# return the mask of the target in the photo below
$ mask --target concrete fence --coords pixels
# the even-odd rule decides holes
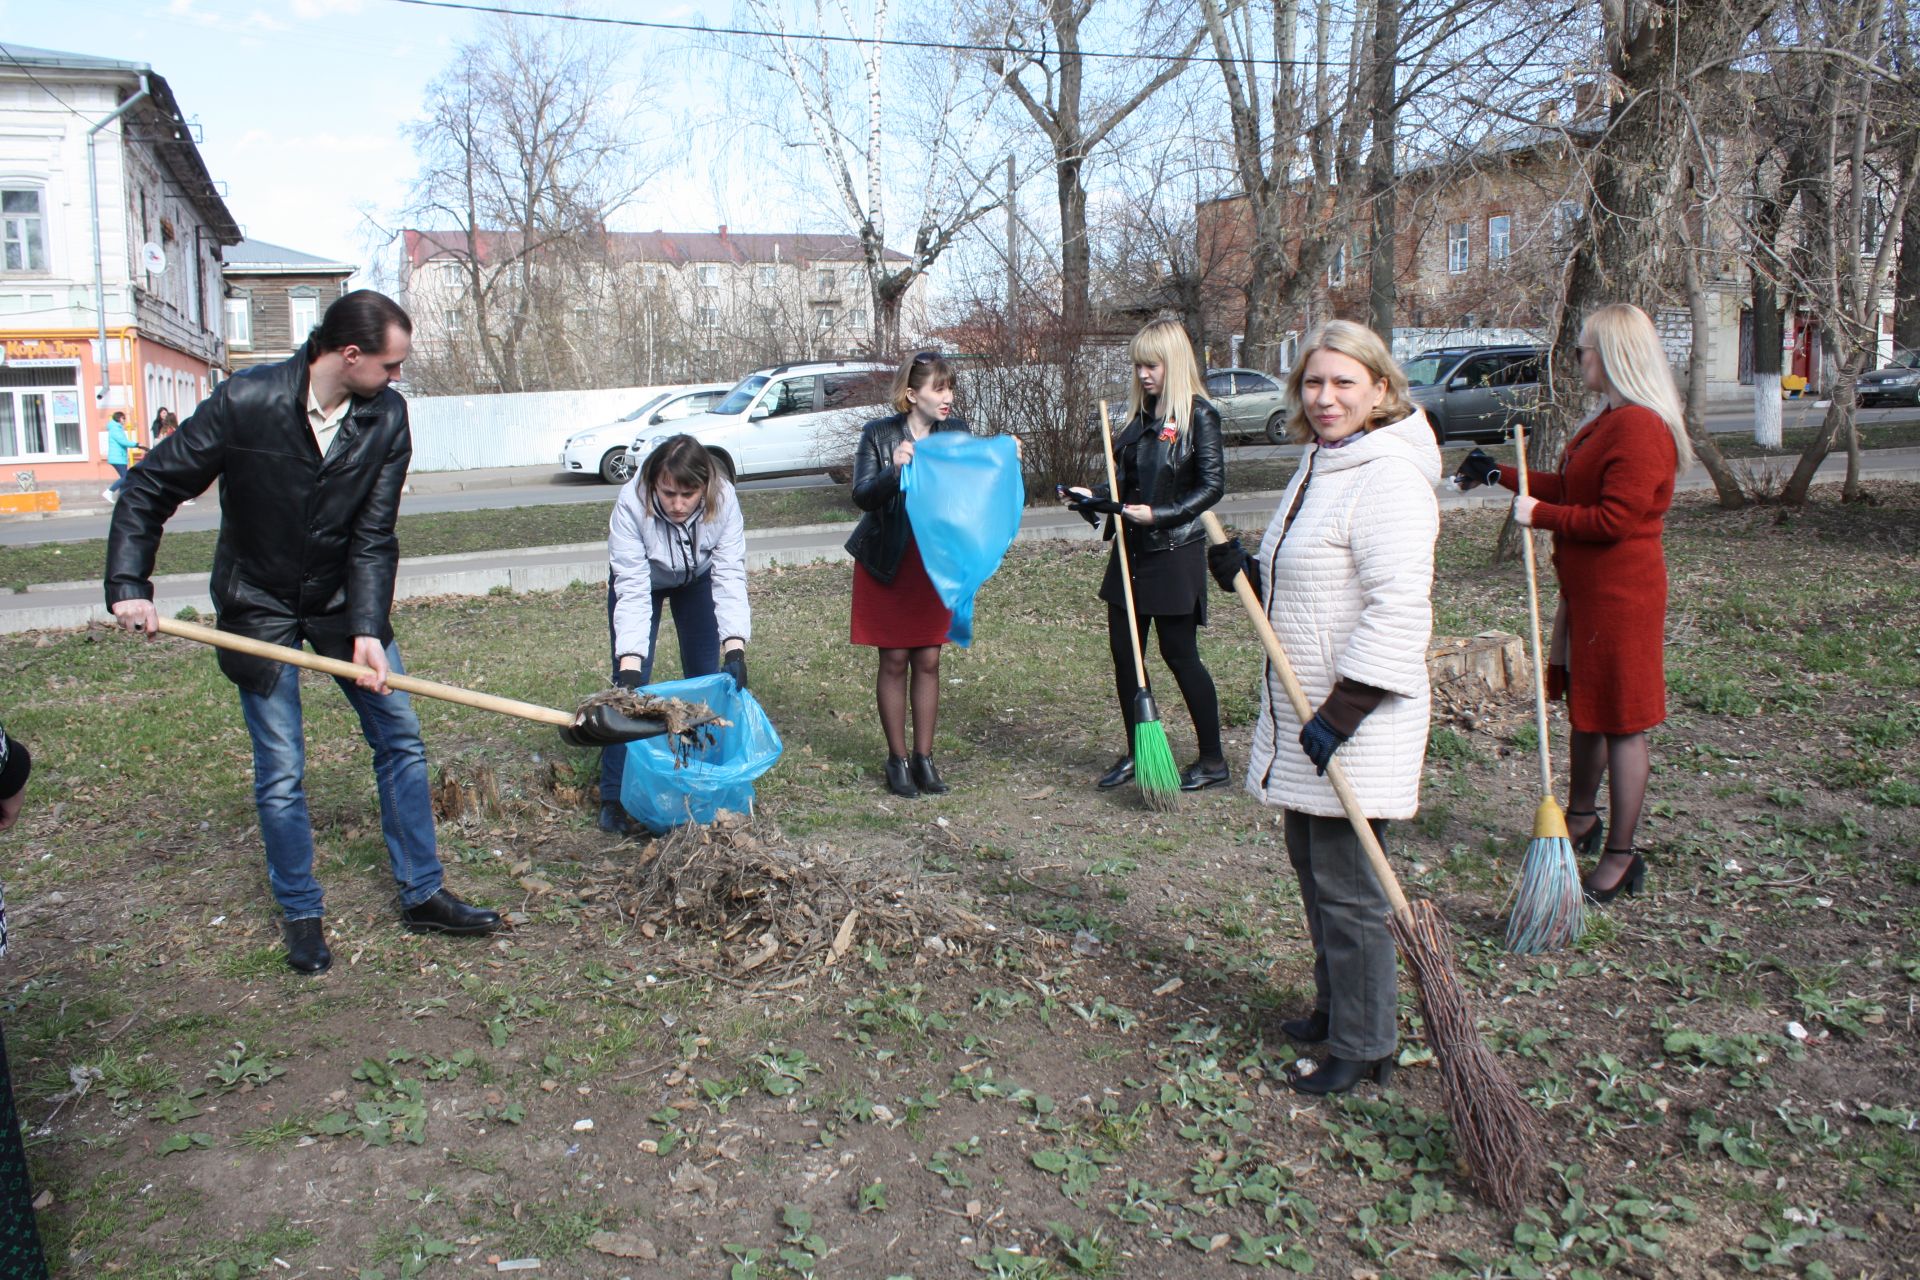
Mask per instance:
[[[669,386],[612,389],[408,398],[413,445],[412,471],[425,472],[553,464],[557,471],[563,442],[573,433],[614,421],[636,409]]]

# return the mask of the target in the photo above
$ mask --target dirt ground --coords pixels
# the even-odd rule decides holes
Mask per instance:
[[[58,1276],[487,1276],[520,1259],[555,1277],[1227,1276],[1263,1268],[1324,1277],[1915,1275],[1915,1033],[1920,634],[1920,487],[1877,486],[1880,507],[1724,514],[1692,502],[1672,520],[1671,718],[1654,736],[1656,771],[1642,837],[1651,892],[1600,911],[1577,950],[1531,959],[1502,950],[1503,906],[1538,801],[1529,704],[1504,698],[1435,723],[1420,817],[1389,832],[1407,889],[1442,906],[1486,1042],[1538,1111],[1553,1162],[1522,1217],[1492,1212],[1461,1174],[1414,996],[1403,975],[1401,1066],[1390,1087],[1319,1102],[1289,1091],[1280,1022],[1308,1005],[1311,958],[1277,820],[1235,785],[1189,796],[1169,815],[1089,785],[1117,750],[1094,551],[1064,544],[1018,549],[980,602],[978,649],[947,655],[939,751],[953,794],[905,803],[879,791],[868,654],[844,646],[845,569],[834,565],[756,575],[753,673],[788,745],[750,825],[718,833],[783,871],[735,902],[733,936],[638,888],[668,848],[604,836],[590,827],[589,759],[528,728],[423,705],[451,885],[513,912],[513,932],[481,942],[412,938],[395,928],[364,751],[331,689],[308,689],[312,785],[336,967],[318,980],[285,972],[252,826],[245,733],[207,654],[179,641],[143,651],[103,633],[44,635],[5,652],[6,722],[37,751],[33,806],[0,854],[16,948],[6,963],[6,1034]],[[566,706],[587,688],[604,614],[593,587],[549,596],[416,604],[396,619],[416,673]],[[1491,517],[1449,517],[1435,597],[1443,633],[1519,629],[1525,614],[1513,569],[1488,569]],[[1260,660],[1223,599],[1205,639],[1242,765]],[[1183,764],[1192,736],[1172,696],[1161,703]]]

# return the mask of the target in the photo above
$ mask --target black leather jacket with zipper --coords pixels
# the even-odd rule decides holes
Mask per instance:
[[[1219,502],[1224,494],[1225,471],[1222,429],[1218,411],[1204,398],[1194,397],[1189,427],[1171,440],[1162,439],[1162,422],[1137,412],[1115,436],[1114,449],[1124,502],[1130,475],[1141,500],[1153,510],[1154,522],[1151,526],[1129,525],[1129,550],[1162,551],[1188,544],[1207,536],[1199,516]],[[1110,498],[1107,485],[1092,490],[1097,498]],[[1112,538],[1114,523],[1110,516],[1102,536]]]
[[[865,423],[855,457],[852,497],[855,504],[865,513],[845,545],[845,550],[880,583],[890,583],[904,554],[910,530],[900,478],[900,468],[892,460],[895,448],[910,437],[906,413],[897,413]],[[933,431],[969,431],[967,424],[956,416],[934,424]]]
[[[367,635],[387,644],[393,636],[389,618],[399,557],[395,521],[412,453],[406,401],[390,386],[371,398],[354,397],[324,459],[308,422],[310,344],[283,362],[251,368],[225,381],[128,476],[110,521],[105,584],[107,604],[154,597],[150,577],[164,525],[180,504],[219,480],[222,521],[209,587],[220,629],[290,647],[306,641],[321,655],[350,660],[354,636]],[[271,691],[282,668],[271,660],[220,650],[218,664],[233,682],[262,695]]]

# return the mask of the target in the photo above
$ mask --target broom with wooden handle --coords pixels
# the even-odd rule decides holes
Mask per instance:
[[[1430,1043],[1441,1073],[1445,1108],[1457,1139],[1456,1152],[1479,1193],[1506,1212],[1518,1212],[1534,1186],[1543,1154],[1537,1118],[1506,1072],[1477,1036],[1473,1009],[1455,971],[1447,927],[1437,907],[1428,900],[1407,900],[1338,757],[1330,761],[1325,773],[1392,908],[1387,924],[1416,986]],[[1234,580],[1235,592],[1253,624],[1297,718],[1304,725],[1314,714],[1262,605],[1243,571]],[[1201,516],[1211,543],[1226,543],[1228,536],[1213,512]]]
[[[1115,540],[1138,690],[1135,696],[1131,747],[1135,769],[1135,780],[1148,806],[1163,811],[1175,809],[1180,789],[1180,776],[1154,702],[1148,689],[1141,638],[1135,611],[1124,515],[1114,514]],[[1109,496],[1117,503],[1120,497],[1107,401],[1101,401],[1100,412],[1105,463],[1109,481]]]
[[[1536,954],[1569,948],[1583,936],[1585,928],[1584,892],[1564,816],[1554,797],[1534,541],[1532,529],[1522,529],[1521,539],[1527,582],[1541,796],[1519,877],[1510,896],[1506,944],[1510,952]],[[1518,461],[1518,487],[1521,497],[1529,496],[1525,428],[1517,421],[1514,426]]]
[[[386,682],[391,689],[552,725],[571,746],[607,746],[654,737],[667,731],[664,719],[626,716],[606,703],[592,702],[573,713],[392,672]],[[373,674],[370,667],[162,616],[156,622],[161,633],[350,680]]]

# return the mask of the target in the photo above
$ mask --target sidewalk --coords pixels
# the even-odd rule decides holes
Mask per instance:
[[[604,583],[608,567],[604,543],[591,543],[402,559],[396,581],[395,599],[453,595],[474,597],[502,588],[516,593],[563,589],[575,583]],[[0,634],[78,627],[111,620],[98,580],[37,585],[17,593],[0,588]],[[853,525],[849,522],[751,531],[746,535],[748,568],[845,560],[844,542]],[[1018,538],[1023,541],[1054,539],[1091,540],[1098,534],[1078,516],[1057,506],[1028,508]],[[213,612],[205,574],[165,575],[154,580],[157,607],[168,616],[190,607],[204,614]],[[1863,455],[1863,472],[1875,480],[1920,480],[1920,448],[1869,451]],[[1215,509],[1224,520],[1245,525],[1265,525],[1281,495],[1279,490],[1230,496]],[[1504,491],[1461,493],[1444,484],[1436,493],[1442,509],[1504,507],[1512,498]],[[1837,482],[1846,472],[1843,455],[1829,458],[1818,473],[1822,482]],[[1703,470],[1696,466],[1677,485],[1682,491],[1712,488]],[[1790,458],[1767,464],[1790,472]],[[478,473],[449,473],[471,478]]]

